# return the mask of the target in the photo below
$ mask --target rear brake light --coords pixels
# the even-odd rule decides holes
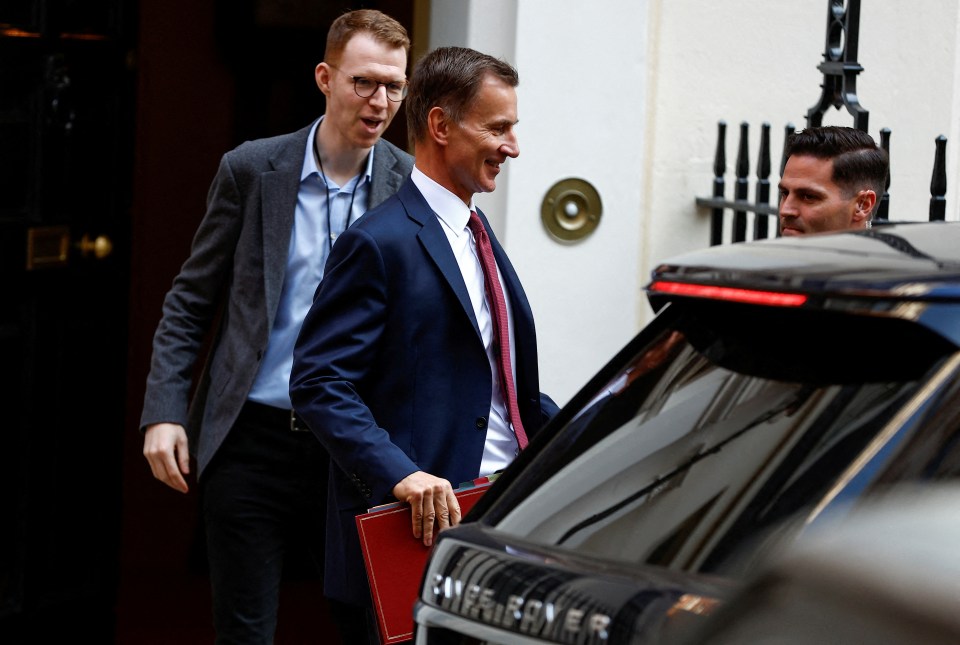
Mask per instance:
[[[662,281],[656,281],[649,286],[650,291],[677,295],[712,299],[753,304],[797,307],[802,305],[807,301],[808,297],[802,294],[752,290],[737,288]]]

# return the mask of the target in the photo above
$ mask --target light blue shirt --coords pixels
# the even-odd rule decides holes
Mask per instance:
[[[372,174],[374,149],[370,150],[364,172],[354,177],[341,187],[320,172],[314,152],[314,141],[321,118],[310,131],[305,152],[294,220],[288,252],[287,266],[277,312],[266,351],[248,399],[278,408],[290,409],[289,384],[294,346],[304,319],[311,306],[318,285],[323,276],[324,266],[330,250],[338,235],[364,213],[368,204]],[[328,228],[328,195],[330,211]]]

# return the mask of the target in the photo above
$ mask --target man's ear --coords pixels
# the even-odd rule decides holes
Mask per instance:
[[[868,189],[859,191],[856,198],[855,209],[853,215],[853,223],[858,224],[868,221],[875,205],[877,201],[877,195],[875,191]]]
[[[331,91],[329,86],[331,73],[329,67],[326,63],[322,62],[315,67],[315,81],[319,89],[325,96],[329,97]]]
[[[450,123],[443,109],[438,106],[434,106],[429,110],[427,118],[427,136],[439,145],[446,146],[448,142],[449,130]]]

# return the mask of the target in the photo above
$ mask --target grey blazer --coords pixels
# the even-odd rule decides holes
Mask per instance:
[[[234,424],[252,386],[268,342],[283,283],[304,154],[311,125],[295,133],[247,142],[224,155],[207,197],[207,211],[195,235],[190,254],[164,300],[162,318],[154,337],[152,357],[140,427],[165,421],[186,426],[191,454],[197,459],[199,477]],[[373,173],[368,209],[376,206],[395,193],[412,168],[412,157],[383,139],[375,145]],[[217,327],[192,403],[189,399],[195,368],[205,340],[215,322]]]

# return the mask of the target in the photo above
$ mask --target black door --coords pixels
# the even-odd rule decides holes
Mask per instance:
[[[3,461],[0,477],[4,514],[0,540],[0,643],[72,641],[83,635],[88,642],[111,643],[119,545],[121,456],[125,390],[130,183],[132,156],[132,44],[127,37],[134,23],[127,0],[4,0],[0,7],[0,288],[0,403]]]

